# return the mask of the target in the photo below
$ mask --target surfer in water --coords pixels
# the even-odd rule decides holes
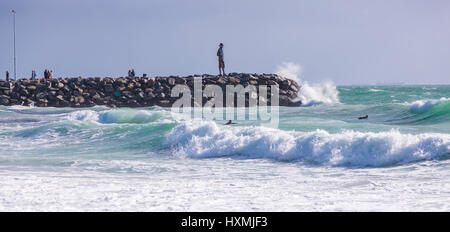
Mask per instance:
[[[235,124],[237,123],[233,123],[232,120],[230,120],[224,125],[230,125]]]
[[[358,117],[359,120],[365,119],[368,119],[368,115],[364,115],[366,116]]]
[[[225,64],[224,63],[224,58],[223,47],[223,43],[221,43],[219,44],[219,48],[217,52],[217,53],[219,64],[219,76],[226,75],[224,69]]]

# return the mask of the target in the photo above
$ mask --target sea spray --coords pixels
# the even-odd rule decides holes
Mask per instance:
[[[302,84],[301,93],[298,98],[305,104],[302,106],[310,106],[320,104],[332,104],[339,103],[339,99],[338,95],[339,93],[335,85],[331,82],[325,82],[318,84],[314,84],[310,85],[306,80]]]
[[[322,83],[310,84],[306,81],[302,81],[301,77],[303,69],[300,65],[290,62],[284,62],[278,66],[275,72],[279,75],[297,81],[301,86],[297,100],[301,100],[303,106],[309,106],[321,104],[332,104],[339,103],[339,92],[336,87],[331,81],[327,81]]]

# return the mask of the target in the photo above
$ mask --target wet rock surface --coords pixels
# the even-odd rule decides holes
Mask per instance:
[[[275,74],[262,74],[232,73],[225,76],[218,76],[205,74],[182,77],[175,76],[163,77],[126,77],[112,78],[108,77],[102,78],[98,77],[94,78],[59,78],[51,80],[29,80],[25,79],[14,81],[0,80],[0,105],[22,105],[27,106],[32,105],[40,107],[91,107],[97,105],[104,105],[110,107],[139,107],[156,106],[169,107],[183,96],[171,97],[171,91],[174,86],[181,85],[190,89],[191,93],[192,106],[200,106],[200,103],[194,102],[194,78],[202,77],[202,92],[208,85],[218,85],[222,90],[225,105],[227,86],[245,88],[255,86],[256,94],[245,94],[245,103],[246,107],[255,97],[258,105],[277,105],[276,101],[272,102],[271,88],[277,88],[279,93],[279,106],[298,106],[302,103],[294,100],[300,90],[299,84],[294,81]],[[202,105],[206,104],[211,98],[202,93]],[[260,86],[267,86],[267,94],[258,92]],[[234,106],[238,105],[234,96]]]

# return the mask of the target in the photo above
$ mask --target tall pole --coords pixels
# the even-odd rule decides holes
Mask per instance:
[[[16,42],[15,27],[15,19],[16,11],[14,10],[12,10],[13,16],[13,22],[14,38],[14,78],[16,81]]]

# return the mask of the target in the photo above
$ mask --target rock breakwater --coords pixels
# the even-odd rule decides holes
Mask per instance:
[[[209,85],[219,86],[225,94],[226,86],[241,86],[245,88],[249,86],[267,86],[267,95],[259,99],[259,89],[257,88],[256,96],[246,95],[245,100],[247,107],[250,98],[256,98],[258,106],[262,98],[266,105],[297,106],[302,102],[295,101],[300,87],[294,80],[288,79],[275,74],[260,74],[232,73],[226,76],[205,75],[193,75],[185,77],[172,76],[166,77],[126,77],[112,78],[108,77],[84,78],[56,78],[52,80],[31,80],[25,79],[14,81],[0,80],[0,105],[17,105],[45,107],[91,107],[97,105],[103,105],[111,107],[141,107],[154,106],[169,107],[182,96],[172,97],[171,92],[174,86],[179,85],[188,87],[192,92],[194,88],[194,80],[201,78],[202,89]],[[277,88],[279,95],[279,103],[272,103],[271,88]],[[202,106],[211,98],[202,94]],[[193,106],[201,106],[198,104]]]

